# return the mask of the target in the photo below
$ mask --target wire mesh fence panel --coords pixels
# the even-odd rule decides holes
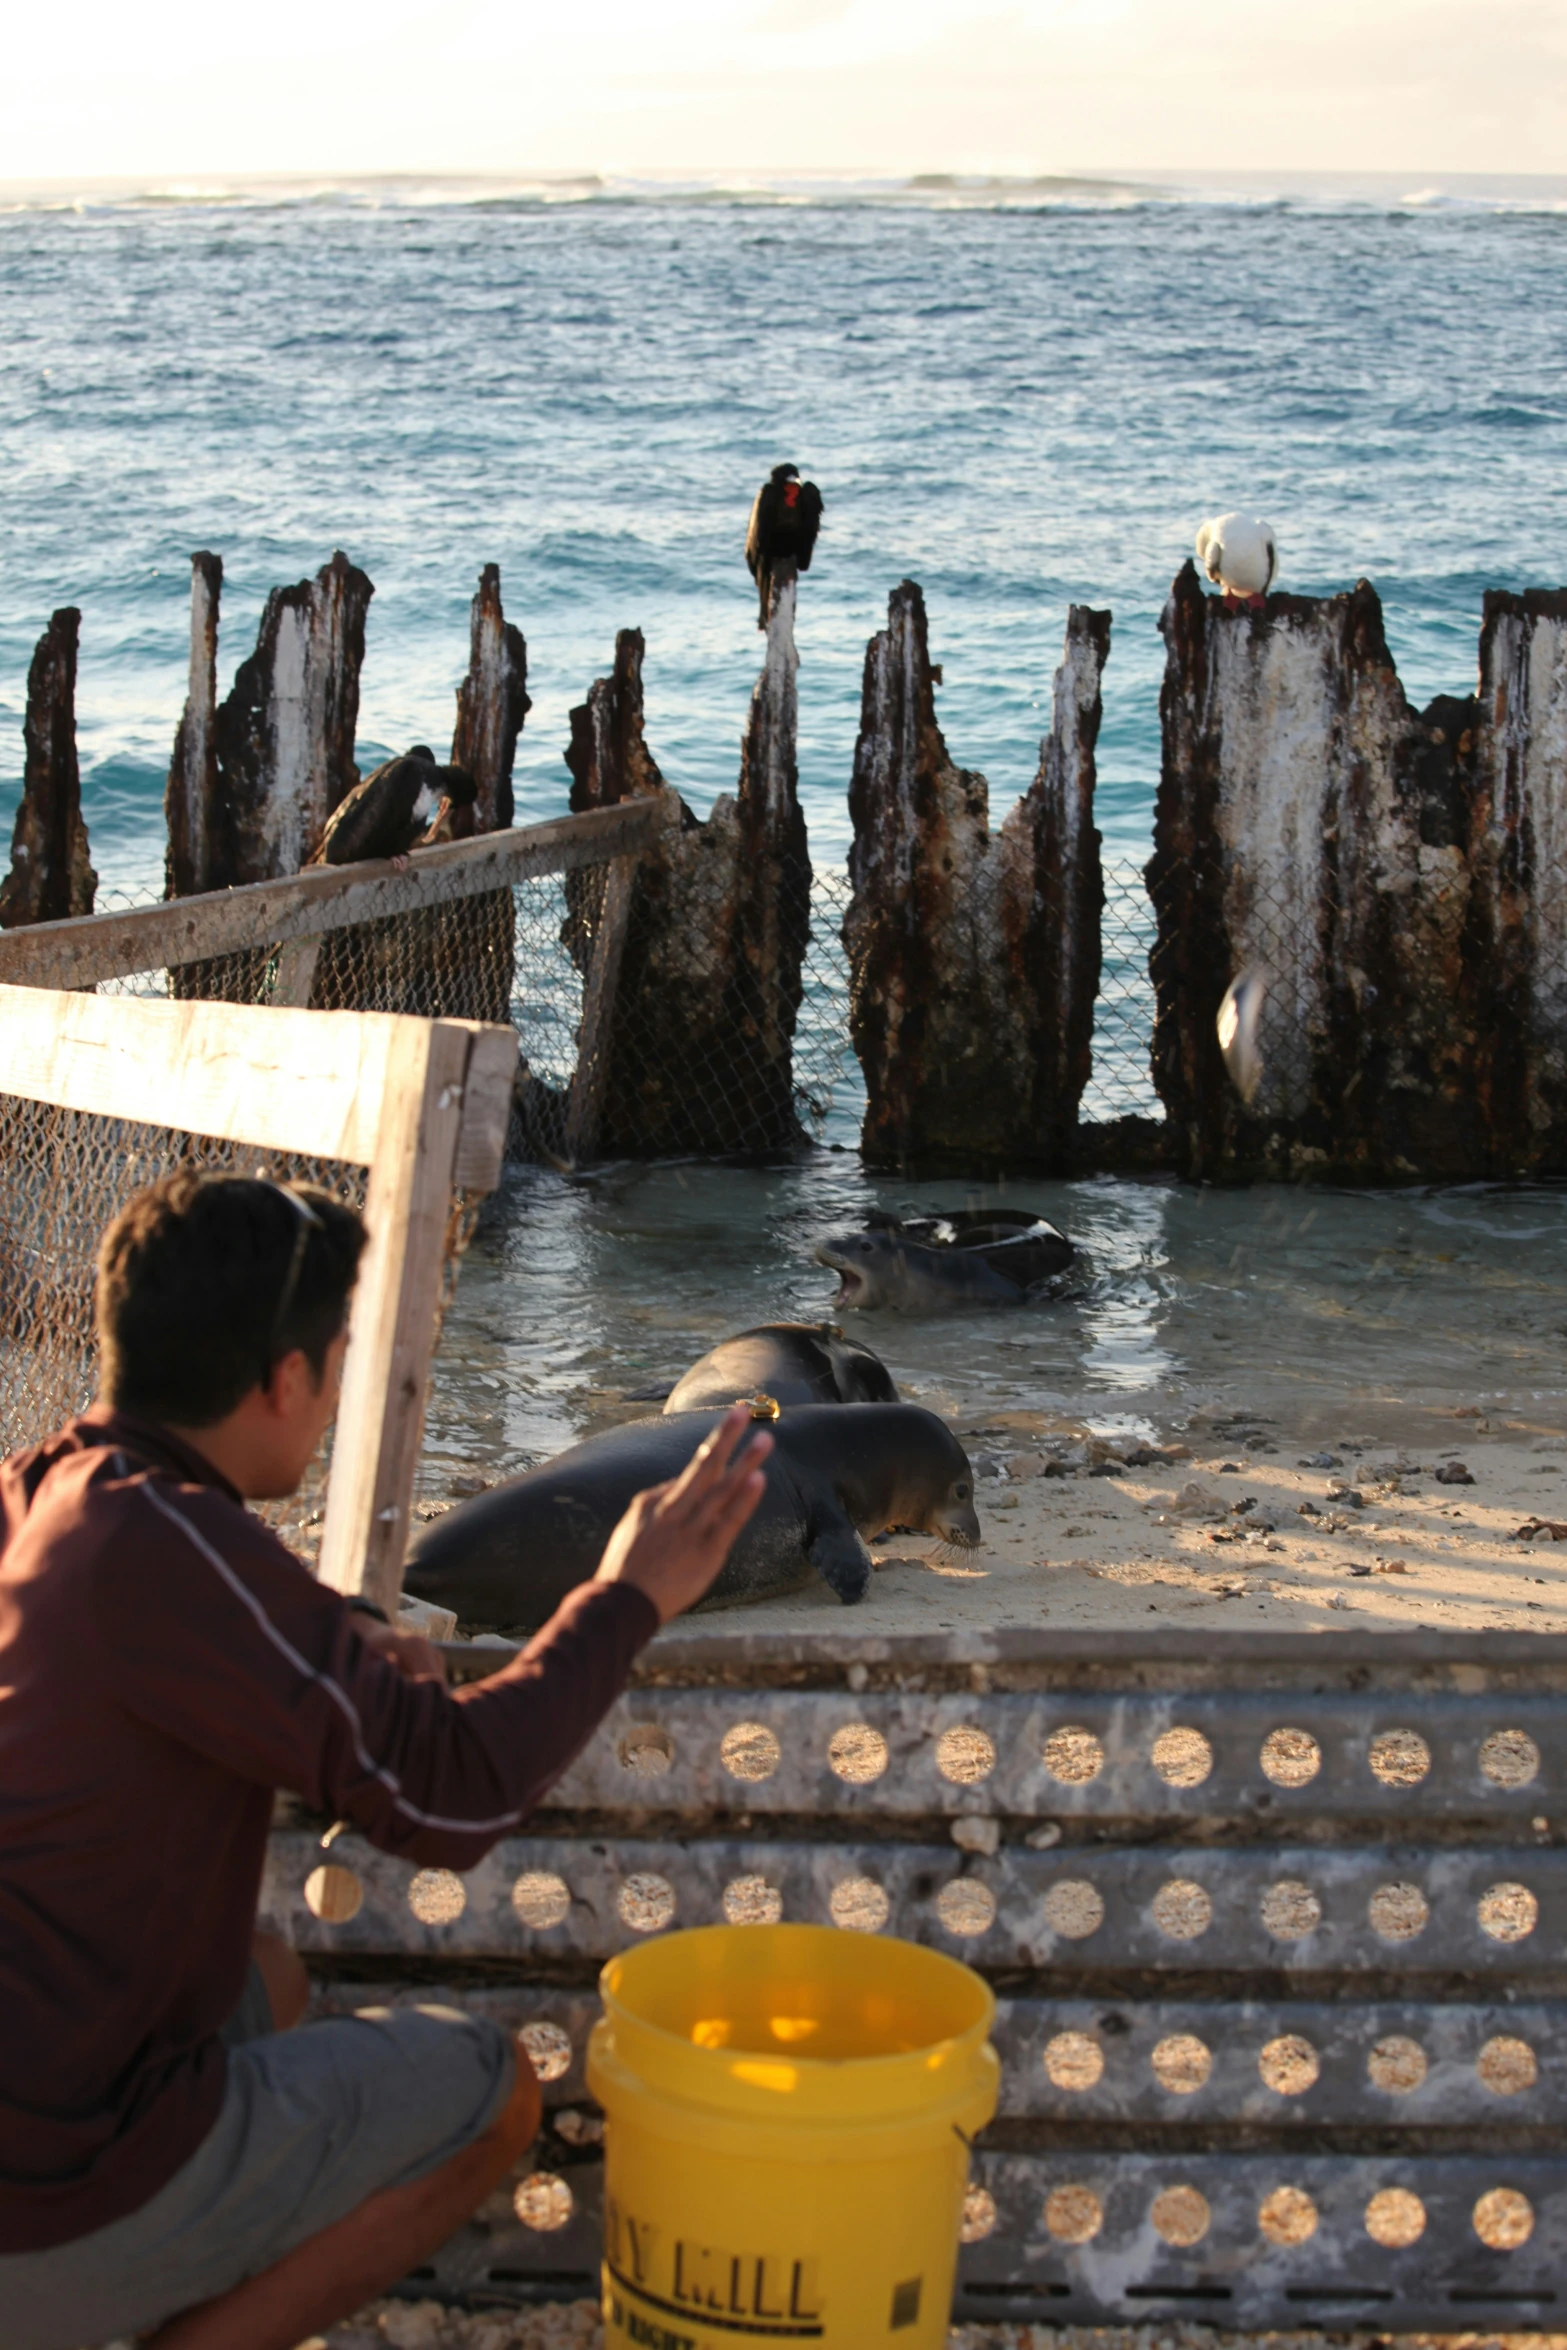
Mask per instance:
[[[96,1391],[98,1366],[93,1320],[93,1284],[97,1249],[102,1233],[139,1189],[183,1168],[314,1185],[358,1207],[364,1205],[366,1169],[342,1161],[290,1154],[0,1094],[0,1162],[5,1168],[0,1299],[0,1456],[42,1439],[89,1405]],[[301,1491],[287,1505],[265,1513],[308,1550],[328,1472],[325,1452],[313,1464]]]
[[[729,870],[717,862],[643,869],[629,895],[613,985],[596,1001],[597,973],[614,917],[614,888],[603,868],[567,875],[561,940],[583,990],[574,1000],[557,963],[539,960],[534,931],[514,1012],[534,1081],[531,1130],[540,1155],[567,1148],[568,1105],[550,1090],[578,1067],[599,1088],[596,1139],[601,1156],[768,1155],[825,1139],[830,1122],[844,1123],[841,1098],[846,1089],[857,1131],[858,1089],[849,1082],[848,969],[840,934],[849,883],[841,874],[804,875],[786,866],[746,899],[736,895]],[[578,1017],[566,1051],[570,1006]],[[553,1069],[535,1046],[535,1035],[554,1061]]]
[[[91,1401],[100,1383],[92,1298],[100,1238],[136,1193],[172,1174],[260,1177],[308,1185],[360,1208],[368,1228],[342,1368],[334,1474],[323,1454],[286,1505],[265,1513],[340,1591],[364,1590],[387,1610],[396,1598],[429,1364],[481,1199],[497,1182],[517,1052],[513,1032],[497,1025],[196,1003],[104,1001],[91,990],[0,986],[0,1225],[0,1440],[8,1452],[46,1439]]]
[[[511,1023],[523,1056],[508,1155],[548,1164],[577,1164],[597,1156],[770,1155],[812,1144],[859,1145],[868,1092],[851,1033],[851,969],[843,934],[853,892],[845,869],[784,866],[742,895],[697,864],[618,858],[630,873],[616,938],[615,862],[608,848],[569,870],[524,871],[507,886],[461,893],[462,875],[415,864],[404,883],[423,890],[425,901],[373,920],[333,923],[327,908],[320,933],[260,944],[163,969],[124,970],[95,980],[98,994],[394,1013]],[[1080,1106],[1083,1124],[1161,1112],[1149,1072],[1155,1005],[1150,963],[1157,925],[1137,858],[1105,858],[1100,981],[1094,1011],[1091,1073]],[[159,902],[132,888],[100,892],[99,913],[109,918]],[[995,958],[984,906],[974,906],[974,971]],[[1026,1123],[1036,1077],[1020,1062],[1012,1124]],[[978,1032],[993,1042],[1000,1013],[982,1019]],[[584,1094],[594,1094],[594,1115],[584,1120]],[[961,935],[952,949],[966,969]]]
[[[800,1125],[818,1142],[836,1142],[850,1147],[857,1141],[865,1109],[865,1083],[851,1047],[848,1022],[849,968],[841,930],[853,890],[846,872],[813,873],[809,933],[802,974],[802,993],[794,1040],[794,1095]]]
[[[1101,1122],[1129,1114],[1158,1118],[1162,1109],[1150,1075],[1155,993],[1150,968],[1156,930],[1155,911],[1143,879],[1140,860],[1105,858],[1100,991],[1095,1007],[1091,1075],[1079,1111],[1084,1122]]]

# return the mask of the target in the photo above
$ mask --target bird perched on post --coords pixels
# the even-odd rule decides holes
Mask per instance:
[[[429,747],[420,745],[374,769],[343,798],[328,820],[321,839],[307,864],[339,866],[376,858],[404,859],[415,846],[430,845],[439,840],[468,837],[473,831],[477,787],[472,776],[462,767],[439,765]]]
[[[775,465],[768,481],[762,485],[753,504],[745,546],[747,565],[760,590],[759,628],[766,629],[769,620],[774,567],[783,560],[792,558],[801,572],[808,570],[821,522],[824,501],[816,484],[799,479],[799,469],[792,464]]]
[[[1258,604],[1271,586],[1277,571],[1277,547],[1272,526],[1242,512],[1233,512],[1201,525],[1196,535],[1196,556],[1208,579],[1228,596]]]

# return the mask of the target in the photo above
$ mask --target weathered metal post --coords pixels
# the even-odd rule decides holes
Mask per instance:
[[[1156,910],[1154,1074],[1183,1163],[1192,1174],[1332,1175],[1351,1180],[1461,1179],[1567,1167],[1567,762],[1561,746],[1567,698],[1567,597],[1488,597],[1478,697],[1439,697],[1422,713],[1409,707],[1386,645],[1380,604],[1369,582],[1329,599],[1274,595],[1259,609],[1205,595],[1189,562],[1176,580],[1164,616],[1163,761],[1148,882]],[[1214,1026],[1223,991],[1241,970],[1258,971],[1266,987],[1257,1093],[1248,1106],[1226,1079]]]
[[[222,837],[222,816],[217,749],[217,653],[223,565],[219,555],[203,551],[192,555],[189,673],[187,699],[177,732],[165,793],[165,810],[168,840],[166,856],[166,896],[173,898],[199,894],[214,886],[214,872],[231,861]]]
[[[516,747],[531,700],[527,690],[527,646],[520,630],[504,618],[498,564],[483,567],[470,612],[470,660],[467,674],[457,690],[457,712],[450,762],[465,768],[476,780],[475,830],[485,832],[509,828],[514,818],[513,771]]]
[[[174,747],[165,795],[168,835],[166,895],[172,898],[283,877],[299,870],[318,842],[329,814],[359,779],[354,754],[366,615],[374,586],[339,550],[313,580],[270,592],[253,653],[239,668],[227,700],[217,703],[216,669],[222,563],[214,554],[193,555],[189,689]],[[317,999],[317,941],[296,941],[275,966],[255,955],[181,967],[170,983],[181,996],[304,1005]]]
[[[499,565],[485,565],[470,607],[470,660],[459,688],[450,761],[471,773],[478,787],[473,826],[478,834],[510,829],[514,814],[513,773],[517,741],[532,700],[527,691],[527,647],[520,630],[504,618]],[[442,1015],[503,1022],[509,1019],[515,972],[515,905],[509,887],[459,907],[437,907],[401,926],[400,942],[423,966],[419,1008]]]
[[[0,927],[15,927],[91,913],[98,879],[90,863],[87,832],[81,809],[74,702],[80,611],[68,606],[55,612],[36,648],[29,671],[24,729],[25,761],[23,792],[15,821],[11,867],[0,889]]]
[[[354,754],[366,617],[374,589],[369,579],[339,550],[312,580],[269,593],[254,654],[239,666],[232,691],[216,713],[217,755],[230,870],[210,872],[209,887],[271,879],[299,870],[318,844],[327,817],[359,779]]]
[[[1474,922],[1486,939],[1501,1016],[1483,1074],[1491,1118],[1510,1128],[1516,1165],[1556,1173],[1567,1167],[1567,590],[1489,591],[1484,598],[1475,717],[1470,861]]]
[[[769,1152],[796,1148],[802,1137],[793,1102],[792,1047],[809,923],[810,868],[796,775],[795,583],[791,575],[775,589],[764,667],[753,694],[737,794],[722,796],[703,823],[680,801],[658,851],[642,859],[633,890],[609,888],[601,910],[580,882],[572,884],[566,940],[589,981],[594,1023],[583,1031],[583,1084],[590,1082],[597,1146],[614,1155]],[[577,811],[663,790],[663,782],[644,737],[641,632],[625,630],[617,639],[615,668],[572,714],[571,805]],[[620,953],[619,979],[612,994],[592,981],[594,957]]]
[[[888,624],[868,645],[850,805],[855,837],[849,865],[854,894],[843,928],[851,969],[850,1031],[865,1074],[868,1102],[861,1148],[873,1165],[1060,1166],[1070,1162],[1079,1100],[1087,1080],[1100,959],[1101,866],[1092,815],[1102,667],[1109,651],[1110,615],[1074,606],[1035,783],[992,835],[986,778],[953,765],[937,722],[925,610],[919,586],[906,580],[889,597]]]

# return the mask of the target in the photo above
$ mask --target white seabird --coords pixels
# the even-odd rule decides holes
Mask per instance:
[[[1258,1091],[1264,1071],[1259,1032],[1268,985],[1261,970],[1251,969],[1240,972],[1227,990],[1217,1014],[1217,1038],[1226,1069],[1243,1101],[1250,1106]]]
[[[1274,531],[1269,524],[1245,513],[1233,512],[1203,524],[1196,533],[1196,556],[1208,579],[1231,597],[1257,598],[1267,593],[1277,574],[1277,547]]]

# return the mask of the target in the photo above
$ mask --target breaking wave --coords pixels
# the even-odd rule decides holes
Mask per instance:
[[[1396,174],[1204,175],[994,175],[929,172],[900,177],[741,173],[683,176],[584,174],[193,176],[154,181],[0,183],[0,213],[88,213],[177,209],[260,212],[316,209],[392,213],[442,208],[625,207],[797,208],[886,207],[965,211],[1036,210],[1104,211],[1201,207],[1252,210],[1567,212],[1567,176],[1456,176],[1436,181]]]

